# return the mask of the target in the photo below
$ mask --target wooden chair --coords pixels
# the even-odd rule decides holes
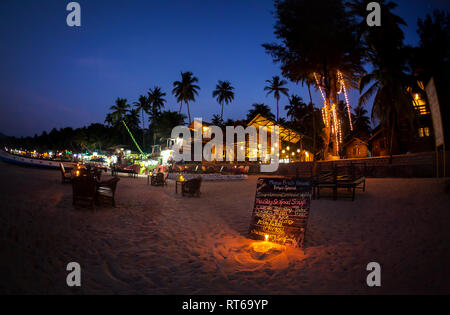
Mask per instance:
[[[68,171],[66,171],[64,166],[61,162],[60,165],[60,169],[62,178],[62,182],[63,184],[67,182],[70,183],[72,179],[71,177],[72,177],[71,173]]]
[[[165,173],[159,172],[160,173],[153,174],[151,178],[151,185],[154,186],[162,186],[167,185],[166,181],[167,175],[166,177]],[[168,176],[168,173],[167,174]]]
[[[199,197],[200,195],[200,190],[202,179],[201,177],[197,177],[186,181],[182,183],[182,196],[188,195],[193,196],[195,195]]]
[[[96,180],[88,176],[81,176],[72,178],[73,198],[73,206],[78,202],[76,201],[88,202],[92,208],[94,207],[94,203],[96,196],[97,186],[98,184]]]
[[[112,179],[98,183],[96,194],[96,197],[97,201],[102,200],[106,200],[111,201],[112,204],[115,208],[115,193],[117,185],[117,184],[120,180],[120,178],[116,177],[112,178]]]
[[[95,178],[98,182],[99,181],[101,180],[102,170],[97,168],[95,168],[91,170],[91,176]]]

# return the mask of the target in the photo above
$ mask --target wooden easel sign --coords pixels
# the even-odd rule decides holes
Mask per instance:
[[[282,177],[284,178],[258,178],[254,205],[251,222],[249,230],[249,238],[260,240],[264,240],[283,245],[291,245],[297,247],[303,247],[304,240],[311,202],[312,187],[310,182],[301,179]]]

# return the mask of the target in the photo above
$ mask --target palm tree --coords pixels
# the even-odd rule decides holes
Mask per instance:
[[[155,119],[160,113],[162,108],[165,106],[166,100],[164,97],[166,96],[166,93],[162,91],[160,87],[155,86],[154,88],[149,90],[148,95],[149,109],[151,113],[152,117],[152,119]]]
[[[297,95],[292,95],[289,99],[289,104],[285,106],[285,110],[287,111],[287,116],[291,118],[292,121],[296,122],[296,124],[301,125],[304,117],[305,117],[308,111],[308,108],[306,103],[304,103],[302,98]]]
[[[149,110],[151,114],[151,122],[153,131],[153,144],[156,144],[156,129],[155,131],[156,126],[155,123],[157,119],[161,112],[161,110],[164,106],[166,102],[165,95],[166,97],[166,93],[162,92],[161,88],[156,86],[154,88],[149,90],[148,94]]]
[[[214,114],[211,120],[211,122],[213,125],[222,127],[223,125],[223,120],[219,115],[215,114]]]
[[[355,108],[354,113],[355,111],[354,120],[354,133],[357,134],[361,135],[368,136],[370,135],[372,131],[370,119],[368,115],[368,111],[361,105],[359,105]]]
[[[212,96],[216,98],[217,102],[221,105],[221,115],[220,117],[222,121],[223,119],[223,109],[224,103],[227,104],[232,103],[230,102],[234,100],[234,91],[233,93],[234,88],[229,81],[221,81],[219,80],[215,90],[213,91]]]
[[[117,128],[122,136],[122,141],[125,142],[125,128],[121,122],[125,119],[127,115],[130,110],[130,106],[127,102],[127,99],[117,98],[114,105],[111,106],[110,109],[112,112],[108,114],[105,121],[109,123],[113,126]]]
[[[189,101],[195,101],[195,96],[198,95],[198,90],[200,90],[199,86],[194,83],[198,83],[198,78],[194,76],[192,72],[181,72],[181,81],[176,81],[173,83],[173,87],[172,93],[176,98],[180,105],[179,113],[181,113],[182,103],[185,102],[187,107],[189,122],[191,122],[191,118],[189,106]]]
[[[266,80],[266,81],[269,85],[264,88],[264,91],[267,91],[267,95],[269,95],[273,93],[275,100],[276,98],[277,106],[277,112],[276,119],[278,122],[279,118],[279,100],[281,96],[281,94],[286,95],[284,96],[289,97],[288,92],[288,88],[284,87],[287,83],[286,79],[281,81],[279,76],[274,76],[273,75],[272,80]]]
[[[308,77],[308,83],[313,82],[317,88],[321,88],[324,96],[324,106],[326,111],[331,112],[332,104],[337,104],[340,81],[340,74],[342,74],[347,87],[356,87],[358,79],[363,72],[362,63],[362,48],[359,39],[356,35],[356,24],[353,17],[348,11],[343,0],[328,0],[325,7],[321,1],[299,0],[294,1],[286,0],[277,0],[275,4],[276,14],[275,35],[281,44],[271,43],[262,45],[272,57],[274,62],[281,63],[282,75],[295,82],[299,82]],[[337,155],[338,141],[337,137],[331,137],[331,125],[324,126],[324,142],[323,157],[328,158],[330,143],[334,150],[333,154]],[[315,73],[317,81],[313,78]],[[304,31],[309,28],[309,32]]]
[[[115,105],[110,106],[111,113],[107,115],[107,120],[112,122],[111,123],[114,125],[119,125],[125,117],[129,111],[131,106],[127,103],[127,99],[117,98],[115,102]]]
[[[247,120],[248,122],[252,120],[257,114],[260,114],[266,118],[270,119],[275,120],[275,117],[273,113],[271,112],[270,107],[265,104],[261,103],[255,103],[251,105],[253,108],[249,110],[248,114],[247,115]]]
[[[404,117],[411,122],[414,118],[414,109],[412,105],[413,101],[411,95],[407,91],[407,87],[412,85],[414,81],[407,75],[400,71],[384,71],[380,69],[374,69],[373,72],[368,74],[361,79],[360,86],[360,95],[359,105],[366,105],[373,95],[374,97],[372,111],[372,121],[379,120],[382,126],[389,132],[388,137],[390,140],[390,152],[392,153],[395,134],[399,132],[400,128],[400,122]],[[370,85],[364,93],[365,88]]]
[[[158,138],[166,138],[170,137],[173,128],[180,125],[184,125],[186,116],[178,112],[174,111],[164,111],[159,114],[158,118],[155,122],[155,128],[156,134]]]
[[[391,12],[398,6],[390,1],[381,0],[383,22],[381,27],[372,28],[361,22],[359,28],[359,32],[366,50],[366,57],[372,66],[372,71],[361,78],[359,84],[360,94],[359,105],[366,105],[373,96],[372,120],[379,120],[383,128],[387,131],[390,142],[390,152],[392,153],[395,134],[400,130],[401,121],[405,119],[411,123],[414,118],[414,112],[411,96],[407,89],[417,84],[414,78],[408,74],[407,61],[407,50],[403,44],[404,36],[401,26],[407,24],[400,18]],[[350,5],[351,12],[363,19],[365,15],[361,10],[361,6],[367,5],[368,0],[354,0]]]
[[[138,102],[135,102],[133,103],[136,109],[136,110],[141,112],[142,124],[142,141],[143,149],[145,146],[145,130],[144,113],[149,111],[149,104],[148,100],[144,95],[140,95]]]

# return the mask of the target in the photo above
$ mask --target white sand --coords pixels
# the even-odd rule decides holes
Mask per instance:
[[[265,252],[261,250],[261,243],[246,239],[255,194],[256,176],[250,176],[248,180],[236,182],[206,182],[202,184],[202,198],[185,198],[175,194],[174,181],[166,187],[147,186],[146,179],[121,178],[117,192],[117,207],[101,206],[95,212],[87,208],[73,207],[71,185],[61,185],[58,171],[24,168],[0,163],[0,293],[70,293],[213,294],[301,294],[305,293],[332,294],[365,293],[450,293],[450,197],[444,193],[439,181],[435,179],[368,179],[366,193],[358,193],[356,202],[324,200],[313,201],[304,250],[289,248],[273,248]],[[382,288],[369,288],[366,284],[366,264],[373,260],[382,264]],[[66,264],[72,261],[80,262],[82,269],[82,288],[66,287]]]

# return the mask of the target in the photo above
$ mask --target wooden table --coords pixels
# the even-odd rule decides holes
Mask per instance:
[[[176,180],[175,186],[176,194],[178,193],[178,184],[180,184],[182,186],[184,184],[185,180]]]

